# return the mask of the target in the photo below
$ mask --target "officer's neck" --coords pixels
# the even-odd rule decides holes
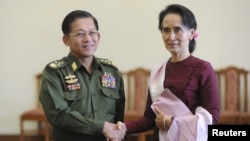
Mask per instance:
[[[92,71],[92,62],[93,58],[86,58],[78,60],[80,61],[80,62],[91,75]]]

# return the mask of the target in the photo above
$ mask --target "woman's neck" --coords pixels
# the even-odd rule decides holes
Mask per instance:
[[[176,55],[172,55],[171,60],[170,61],[174,63],[177,62],[184,60],[190,56],[192,54],[188,53],[186,54]]]

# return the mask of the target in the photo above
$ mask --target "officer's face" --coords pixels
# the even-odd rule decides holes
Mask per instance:
[[[100,34],[99,33],[96,29],[93,19],[89,18],[82,18],[75,20],[71,25],[71,31],[69,35],[65,35],[63,38],[64,44],[70,47],[70,49],[71,53],[79,59],[83,59],[87,57],[92,57],[97,49],[100,38]]]

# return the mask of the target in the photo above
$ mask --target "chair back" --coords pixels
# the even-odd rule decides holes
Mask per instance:
[[[137,113],[143,115],[145,108],[147,98],[148,90],[148,81],[150,73],[150,71],[146,69],[142,68],[138,68],[125,72],[123,72],[121,73],[124,80],[125,93],[126,97],[126,111],[132,111]]]
[[[248,95],[248,71],[244,69],[233,66],[229,66],[229,67],[215,71],[217,76],[220,93],[221,105],[221,110],[224,111],[233,111],[231,112],[247,111],[248,109],[248,101],[247,103],[248,98],[247,93]]]

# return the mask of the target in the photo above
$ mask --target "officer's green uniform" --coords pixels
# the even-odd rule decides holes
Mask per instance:
[[[53,127],[52,134],[52,138],[56,141],[106,141],[106,138],[102,134],[104,123],[106,121],[114,123],[124,120],[125,96],[124,91],[123,80],[117,68],[113,65],[111,61],[94,57],[92,65],[93,65],[93,70],[91,75],[87,71],[73,55],[69,54],[68,56],[48,64],[43,71],[41,89],[39,98],[44,109],[47,118],[49,122]]]

